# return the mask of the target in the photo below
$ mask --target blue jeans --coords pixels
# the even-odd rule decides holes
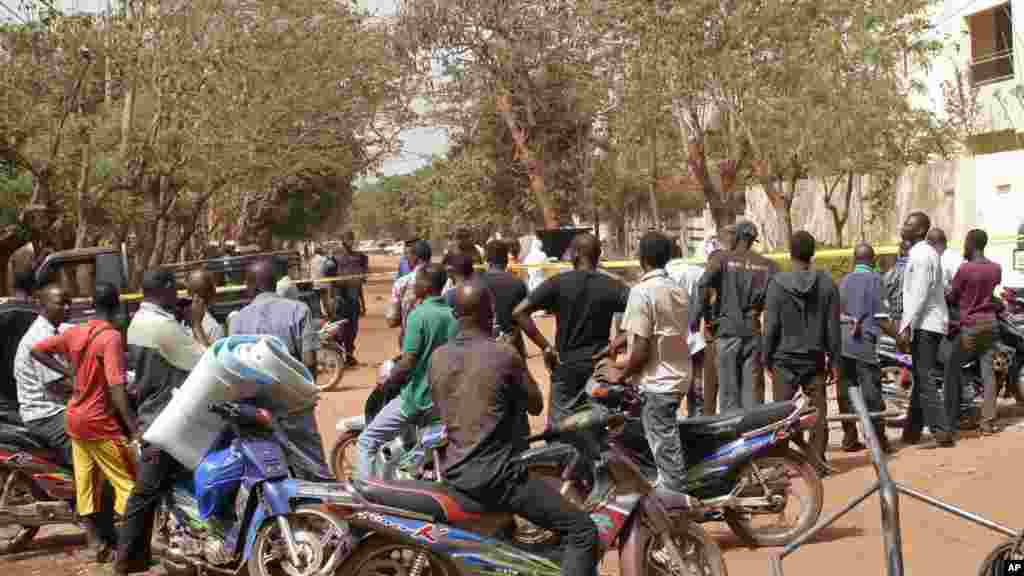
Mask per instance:
[[[377,475],[372,464],[377,461],[377,456],[381,449],[389,442],[400,436],[407,425],[413,423],[414,419],[403,414],[401,407],[402,402],[400,397],[395,397],[381,409],[360,435],[357,442],[358,456],[358,477],[365,480]]]
[[[677,413],[680,403],[680,395],[671,393],[654,393],[646,392],[642,413],[642,420],[646,436],[659,472],[659,483],[670,490],[682,492],[685,486],[685,461],[677,421]]]

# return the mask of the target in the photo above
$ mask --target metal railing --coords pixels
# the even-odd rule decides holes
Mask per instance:
[[[978,525],[1013,538],[1021,537],[1022,533],[972,513],[963,510],[935,498],[893,481],[889,474],[886,459],[859,387],[850,387],[849,393],[857,415],[840,415],[837,419],[860,419],[870,454],[878,479],[867,491],[852,500],[843,507],[822,519],[810,530],[785,547],[782,551],[771,559],[771,576],[784,576],[783,560],[826,528],[860,504],[876,492],[880,495],[883,536],[886,559],[886,576],[903,576],[904,572],[899,506],[899,494],[903,494]]]

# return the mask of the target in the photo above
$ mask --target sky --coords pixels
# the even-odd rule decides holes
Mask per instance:
[[[432,156],[445,154],[448,145],[447,134],[443,129],[423,128],[415,128],[401,133],[402,152],[396,156],[385,161],[381,169],[382,175],[392,175],[409,173],[427,164]],[[54,0],[55,4],[64,10],[81,11],[96,11],[107,6],[109,0]],[[397,9],[397,0],[359,0],[360,4],[376,15],[383,16],[394,14]],[[0,0],[2,4],[16,11],[20,2],[16,0]],[[14,17],[0,6],[0,22]]]

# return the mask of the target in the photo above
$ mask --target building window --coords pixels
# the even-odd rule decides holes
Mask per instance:
[[[971,42],[972,58],[970,68],[972,83],[978,85],[1013,78],[1013,41],[1010,4],[1009,3],[969,16],[968,21]]]

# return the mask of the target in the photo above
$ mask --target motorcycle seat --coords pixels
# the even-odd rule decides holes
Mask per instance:
[[[24,450],[39,451],[48,451],[49,447],[44,444],[30,432],[27,428],[4,422],[0,422],[0,444],[14,446]]]
[[[797,404],[793,401],[785,401],[761,405],[747,411],[734,411],[719,415],[679,419],[678,424],[681,435],[698,436],[728,436],[742,434],[780,421],[792,414]]]
[[[441,483],[411,480],[387,481],[376,479],[363,480],[354,479],[352,483],[361,496],[371,503],[428,515],[436,522],[451,524],[476,520],[487,513],[483,505],[469,498],[456,490]]]

